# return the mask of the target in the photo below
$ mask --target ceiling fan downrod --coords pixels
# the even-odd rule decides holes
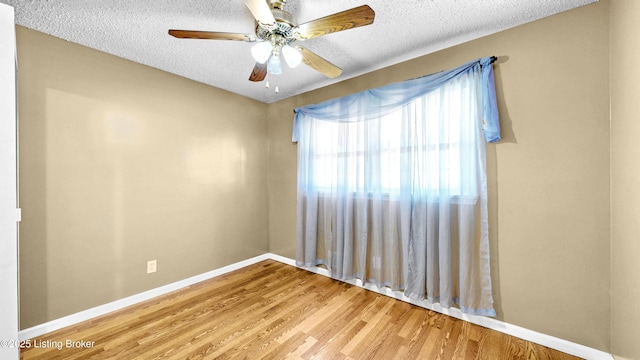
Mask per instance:
[[[267,0],[269,4],[272,9],[277,9],[282,10],[286,4],[286,0]]]

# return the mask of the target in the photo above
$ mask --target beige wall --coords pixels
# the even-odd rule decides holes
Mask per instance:
[[[611,250],[612,254],[611,281],[612,331],[612,350],[618,359],[640,359],[640,263],[640,100],[640,70],[637,65],[640,51],[640,2],[632,0],[611,0],[611,139],[612,223]]]
[[[266,121],[266,105],[255,101],[23,28],[18,26],[17,41],[19,65],[20,155],[20,194],[23,217],[21,225],[21,327],[26,328],[268,252]],[[146,261],[158,259],[158,273],[146,275]]]
[[[488,175],[489,179],[492,257],[492,272],[498,318],[507,322],[606,351],[610,350],[609,269],[610,208],[609,197],[609,2],[602,1],[410,61],[273,104],[269,108],[270,171],[269,175],[270,251],[289,257],[295,257],[296,146],[291,142],[292,108],[454,67],[474,58],[492,55],[499,56],[496,73],[504,141],[488,147]]]

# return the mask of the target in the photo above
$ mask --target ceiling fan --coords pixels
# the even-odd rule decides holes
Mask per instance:
[[[282,74],[281,54],[287,64],[292,68],[302,62],[330,78],[334,78],[343,73],[341,69],[313,52],[300,46],[294,45],[295,41],[302,41],[328,34],[371,24],[374,20],[375,13],[367,4],[330,15],[298,25],[293,16],[283,9],[287,0],[246,0],[245,3],[256,20],[255,35],[251,34],[171,29],[168,33],[177,38],[223,40],[231,40],[258,43],[251,48],[252,55],[257,62],[249,78],[250,81],[259,82],[265,79],[267,73],[274,74]]]

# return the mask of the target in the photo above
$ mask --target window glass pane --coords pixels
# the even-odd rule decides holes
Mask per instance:
[[[339,188],[354,192],[379,192],[393,194],[407,191],[429,196],[438,196],[443,193],[452,196],[462,195],[460,176],[461,172],[460,133],[462,112],[461,107],[462,88],[454,86],[444,86],[417,99],[399,110],[374,120],[347,122],[315,121],[313,132],[313,149],[315,170],[313,176],[316,190],[323,191]]]

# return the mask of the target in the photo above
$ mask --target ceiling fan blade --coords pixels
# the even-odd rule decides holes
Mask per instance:
[[[180,30],[172,29],[167,32],[171,35],[177,38],[196,39],[225,40],[230,40],[252,42],[256,42],[256,37],[253,35],[237,33],[216,32],[204,31],[184,30]]]
[[[276,21],[273,15],[269,6],[265,0],[245,0],[245,4],[248,8],[254,17],[260,24],[267,25],[275,25]]]
[[[374,23],[375,13],[368,5],[363,5],[358,7],[304,23],[298,26],[299,35],[301,40],[317,37],[331,33],[368,25]]]
[[[305,64],[318,71],[326,76],[330,78],[334,78],[340,76],[343,70],[329,62],[313,52],[305,48],[299,46],[295,48],[302,54],[302,60]]]
[[[255,82],[259,82],[265,79],[267,72],[267,63],[261,64],[256,62],[256,64],[249,78],[249,80]]]

